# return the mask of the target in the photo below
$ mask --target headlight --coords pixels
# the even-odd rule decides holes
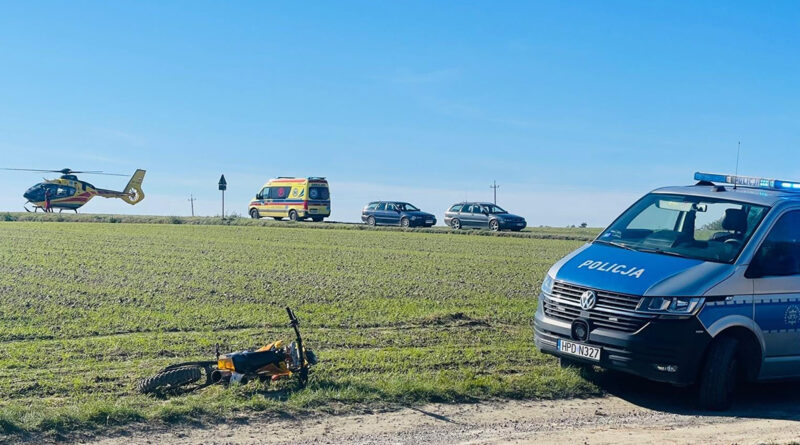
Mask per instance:
[[[550,294],[552,293],[554,280],[553,279],[549,274],[547,274],[542,283],[542,285],[541,289],[543,293]]]
[[[643,297],[637,308],[637,311],[654,313],[677,314],[691,314],[702,305],[704,299],[693,297]]]

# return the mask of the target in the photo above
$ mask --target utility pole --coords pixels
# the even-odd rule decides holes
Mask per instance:
[[[194,195],[190,194],[190,198],[188,200],[191,204],[191,216],[194,217],[194,206],[193,208],[194,201],[198,200],[192,196]]]
[[[222,192],[222,216],[223,220],[225,215],[224,210],[225,209],[224,204],[224,193],[227,187],[227,183],[223,174],[220,178],[218,185],[219,190]]]
[[[497,181],[493,180],[493,184],[489,187],[493,189],[494,195],[494,203],[496,206],[497,202],[497,190],[500,186],[496,184],[496,182]]]

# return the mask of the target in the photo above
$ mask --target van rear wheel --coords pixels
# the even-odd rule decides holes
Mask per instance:
[[[259,219],[260,217],[258,209],[254,208],[252,208],[249,213],[252,219]]]
[[[292,221],[298,221],[298,215],[296,211],[294,210],[290,210],[288,214],[289,219]]]
[[[459,219],[452,219],[450,224],[452,229],[454,230],[458,230],[461,229],[461,223]]]
[[[699,403],[702,408],[713,410],[727,410],[731,405],[736,384],[738,369],[737,351],[738,347],[738,339],[731,337],[721,337],[713,342],[708,353],[700,376],[699,393]]]

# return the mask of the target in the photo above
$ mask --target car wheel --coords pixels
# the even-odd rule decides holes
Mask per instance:
[[[290,210],[288,214],[289,219],[292,221],[298,221],[298,215],[296,211],[294,210]]]
[[[367,220],[367,225],[374,227],[376,224],[375,218],[373,216],[369,216]]]
[[[453,230],[457,230],[461,229],[461,223],[459,219],[455,218],[451,220],[451,227]]]
[[[252,208],[249,213],[252,219],[259,219],[260,217],[260,215],[258,209],[254,208]]]
[[[489,228],[493,231],[498,232],[501,230],[500,227],[498,220],[494,219],[489,221]]]
[[[724,410],[730,407],[735,389],[738,370],[737,351],[739,341],[732,337],[721,337],[713,342],[708,353],[700,376],[699,395],[699,403],[702,408],[713,410]]]
[[[400,225],[401,227],[406,228],[410,227],[410,221],[408,218],[404,217],[400,219]]]

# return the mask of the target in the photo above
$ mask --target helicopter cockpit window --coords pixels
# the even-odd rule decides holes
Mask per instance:
[[[44,187],[40,184],[36,184],[28,189],[23,196],[30,201],[34,202],[43,201],[45,198],[45,191]]]

